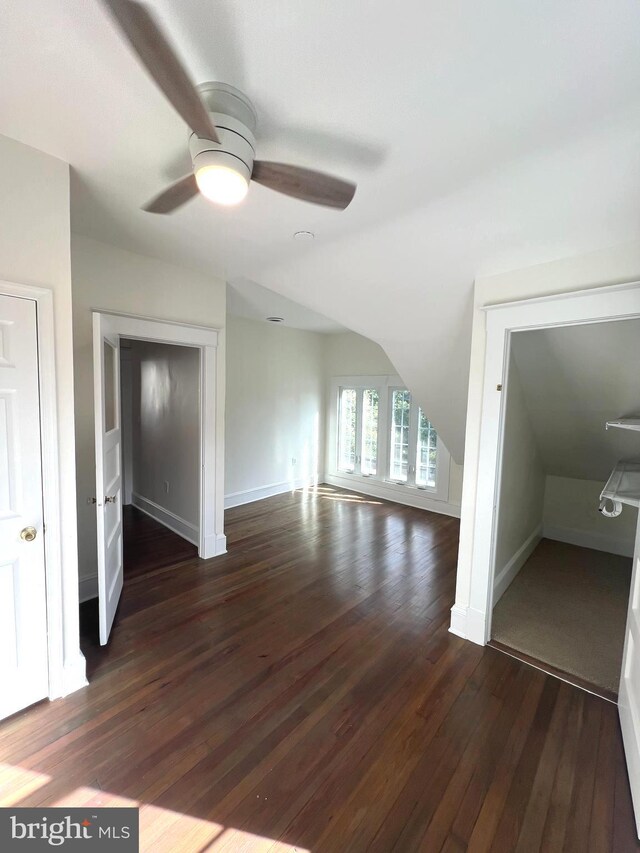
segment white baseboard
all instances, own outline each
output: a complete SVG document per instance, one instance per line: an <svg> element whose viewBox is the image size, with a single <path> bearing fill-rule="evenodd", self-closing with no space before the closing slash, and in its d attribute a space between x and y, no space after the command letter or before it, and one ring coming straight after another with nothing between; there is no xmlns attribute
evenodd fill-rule
<svg viewBox="0 0 640 853"><path fill-rule="evenodd" d="M485 614L470 607L466 607L455 604L451 609L451 623L449 629L450 632L462 638L483 646L486 645L487 638L486 635L487 619Z"/></svg>
<svg viewBox="0 0 640 853"><path fill-rule="evenodd" d="M460 505L433 499L424 491L419 489L399 487L391 485L387 485L383 482L368 478L358 478L357 480L333 474L327 474L324 478L325 483L331 485L403 505L414 507L449 516L459 518L461 513Z"/></svg>
<svg viewBox="0 0 640 853"><path fill-rule="evenodd" d="M65 663L63 675L63 679L59 696L50 694L49 698L53 699L68 695L88 685L88 681L86 675L86 661L84 655L78 653L71 661Z"/></svg>
<svg viewBox="0 0 640 853"><path fill-rule="evenodd" d="M79 602L82 603L94 598L97 598L98 594L98 580L97 575L92 575L92 576L80 579L79 584Z"/></svg>
<svg viewBox="0 0 640 853"><path fill-rule="evenodd" d="M543 537L549 539L622 556L633 557L634 549L634 539L627 540L593 531L589 531L557 527L545 524L543 528Z"/></svg>
<svg viewBox="0 0 640 853"><path fill-rule="evenodd" d="M291 482L287 481L263 486L247 490L232 493L225 495L224 502L225 509L231 508L288 492L315 485L317 479L303 478ZM321 478L318 482L324 482Z"/></svg>
<svg viewBox="0 0 640 853"><path fill-rule="evenodd" d="M227 553L226 542L226 536L223 534L214 534L205 537L204 544L204 552L198 554L203 559L210 559L223 554Z"/></svg>
<svg viewBox="0 0 640 853"><path fill-rule="evenodd" d="M137 508L180 536L195 545L199 547L199 534L198 527L189 522L151 500L134 492L132 494L132 504Z"/></svg>
<svg viewBox="0 0 640 853"><path fill-rule="evenodd" d="M541 540L542 536L542 527L540 524L527 538L503 568L497 572L494 579L493 602L494 607L512 582L520 570L529 558Z"/></svg>

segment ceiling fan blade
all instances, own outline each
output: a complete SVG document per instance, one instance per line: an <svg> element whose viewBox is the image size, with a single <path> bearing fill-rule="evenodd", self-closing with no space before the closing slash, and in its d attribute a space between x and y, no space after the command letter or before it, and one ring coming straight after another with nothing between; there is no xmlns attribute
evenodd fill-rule
<svg viewBox="0 0 640 853"><path fill-rule="evenodd" d="M123 33L158 86L187 124L198 136L215 142L219 142L215 127L194 86L172 48L147 8L134 0L103 0Z"/></svg>
<svg viewBox="0 0 640 853"><path fill-rule="evenodd" d="M252 180L281 193L306 201L325 206L341 209L345 209L353 199L356 189L356 184L319 172L295 166L285 164L256 160L253 165Z"/></svg>
<svg viewBox="0 0 640 853"><path fill-rule="evenodd" d="M190 174L175 182L145 205L142 209L147 212L161 214L171 213L195 196L199 192L194 174Z"/></svg>

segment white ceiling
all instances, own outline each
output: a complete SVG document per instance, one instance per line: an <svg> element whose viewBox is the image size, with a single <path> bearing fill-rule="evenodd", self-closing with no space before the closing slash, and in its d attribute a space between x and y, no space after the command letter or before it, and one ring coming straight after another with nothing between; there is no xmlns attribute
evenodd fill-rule
<svg viewBox="0 0 640 853"><path fill-rule="evenodd" d="M513 336L513 353L522 384L527 408L547 474L605 482L618 459L634 457L640 458L640 433L604 427L607 421L640 414L640 320L627 320L554 329L519 332Z"/></svg>
<svg viewBox="0 0 640 853"><path fill-rule="evenodd" d="M327 334L347 331L343 326L308 308L252 281L245 279L237 279L227 286L227 310L229 314L259 321L266 321L266 318L275 316L283 318L282 326Z"/></svg>
<svg viewBox="0 0 640 853"><path fill-rule="evenodd" d="M95 238L225 277L255 281L381 343L403 378L425 406L457 461L462 460L473 277L534 264L635 239L640 229L640 4L635 0L539 0L533 4L497 0L404 0L391 6L382 0L324 0L320 3L280 0L155 0L151 4L169 30L195 82L218 78L245 90L258 111L258 156L316 167L355 179L359 185L354 202L343 214L307 205L255 186L239 209L217 209L200 198L168 218L144 214L138 207L189 166L185 128L125 46L97 0L32 0L0 4L0 131L72 163L72 228ZM294 243L291 233L304 228L317 233L312 245Z"/></svg>

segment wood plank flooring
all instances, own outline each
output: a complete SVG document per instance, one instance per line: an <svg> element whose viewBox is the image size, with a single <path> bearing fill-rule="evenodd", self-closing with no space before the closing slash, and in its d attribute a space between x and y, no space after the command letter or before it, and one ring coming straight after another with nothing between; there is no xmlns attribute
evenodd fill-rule
<svg viewBox="0 0 640 853"><path fill-rule="evenodd" d="M55 703L42 703L0 724L0 802L8 805L140 805L143 851L319 851L397 853L566 851L570 853L638 850L615 706L491 649L468 644L447 632L454 593L458 521L322 486L315 495L298 492L230 510L226 518L229 554L209 562L181 553L171 559L171 537L155 536L144 518L136 565L129 565L112 641L105 650L96 646L88 618L84 643L92 674L89 687Z"/></svg>

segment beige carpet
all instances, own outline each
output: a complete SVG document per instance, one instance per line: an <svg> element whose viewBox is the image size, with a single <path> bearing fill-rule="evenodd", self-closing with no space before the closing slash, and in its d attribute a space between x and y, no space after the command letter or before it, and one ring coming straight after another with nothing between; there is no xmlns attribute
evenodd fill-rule
<svg viewBox="0 0 640 853"><path fill-rule="evenodd" d="M492 638L514 649L605 689L617 692L621 665L632 564L631 559L549 540L543 539L493 610Z"/></svg>

